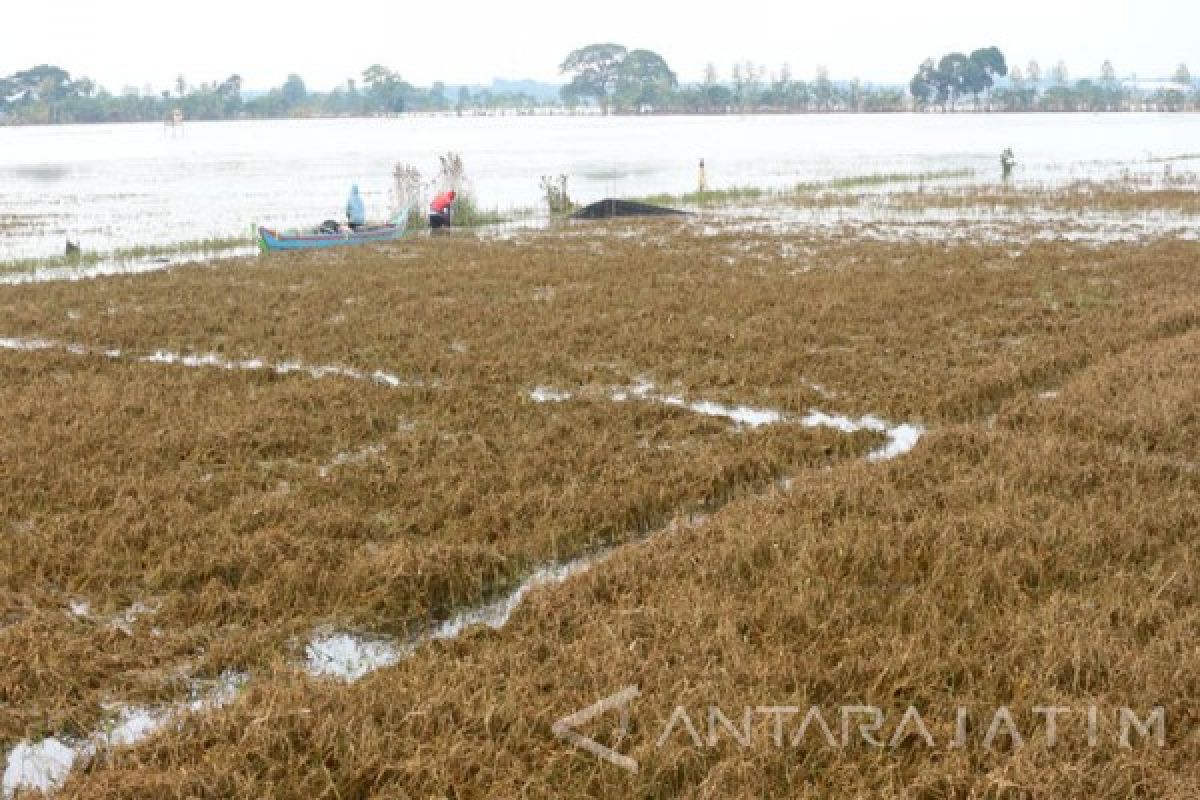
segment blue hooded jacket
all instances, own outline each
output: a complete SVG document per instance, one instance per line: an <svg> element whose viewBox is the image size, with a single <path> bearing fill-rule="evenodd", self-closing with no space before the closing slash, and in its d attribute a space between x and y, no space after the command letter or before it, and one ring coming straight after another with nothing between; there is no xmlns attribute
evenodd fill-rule
<svg viewBox="0 0 1200 800"><path fill-rule="evenodd" d="M363 202L359 192L359 188L356 183L352 188L346 207L346 214L348 221L351 225L365 225L365 211Z"/></svg>

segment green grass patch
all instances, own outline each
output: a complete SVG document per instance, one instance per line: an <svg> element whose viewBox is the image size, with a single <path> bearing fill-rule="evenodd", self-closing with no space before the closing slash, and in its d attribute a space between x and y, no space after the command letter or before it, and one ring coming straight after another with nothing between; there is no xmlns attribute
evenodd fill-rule
<svg viewBox="0 0 1200 800"><path fill-rule="evenodd" d="M845 191L896 184L967 178L973 177L976 173L972 168L911 173L877 173L837 178L822 181L802 182L789 188L777 189L749 186L743 186L677 194L664 193L632 198L636 201L658 205L686 205L696 207L717 207L767 199L782 200L792 197L823 191Z"/></svg>
<svg viewBox="0 0 1200 800"><path fill-rule="evenodd" d="M452 226L460 228L477 228L513 222L519 219L536 216L536 211L532 209L521 209L502 211L495 209L486 209L479 207L471 196L461 192L455 201L452 214ZM428 212L423 208L414 208L409 211L407 231L424 230L429 229Z"/></svg>
<svg viewBox="0 0 1200 800"><path fill-rule="evenodd" d="M755 200L778 194L780 192L759 187L732 187L728 188L680 194L671 194L663 193L636 198L635 201L656 205L688 205L706 207L726 205Z"/></svg>
<svg viewBox="0 0 1200 800"><path fill-rule="evenodd" d="M968 168L960 169L922 172L918 173L876 173L830 179L825 181L803 182L796 185L793 190L798 193L832 190L847 190L876 187L902 183L913 183L974 177L975 170Z"/></svg>
<svg viewBox="0 0 1200 800"><path fill-rule="evenodd" d="M1200 160L1200 153L1188 153L1173 156L1152 158L1148 159L1148 163L1168 163L1195 160Z"/></svg>

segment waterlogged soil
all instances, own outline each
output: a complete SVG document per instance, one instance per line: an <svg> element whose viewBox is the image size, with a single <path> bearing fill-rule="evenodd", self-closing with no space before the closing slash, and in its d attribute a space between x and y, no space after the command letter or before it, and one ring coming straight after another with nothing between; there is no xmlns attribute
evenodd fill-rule
<svg viewBox="0 0 1200 800"><path fill-rule="evenodd" d="M1196 782L1193 633L1200 622L1195 536L1199 504L1200 244L1168 236L1125 242L936 243L648 221L522 232L509 238L415 238L386 247L232 261L147 274L0 288L0 422L10 433L0 444L0 750L26 753L47 735L71 746L124 719L120 708L186 708L197 682L245 675L233 700L176 720L131 748L102 748L64 777L61 797L801 796L1189 797ZM680 706L706 738L713 705L739 725L744 707L820 707L833 728L846 705L878 706L887 713L879 737L890 742L905 708L918 707L932 739L901 736L897 747L833 746L817 736L777 748L761 714L745 747L721 729L714 747L682 732L660 737ZM556 737L554 721L632 686L628 734L614 739L608 716L583 732L638 763L634 773ZM1024 742L989 746L973 721L964 747L951 748L959 706L985 729L997 707L1010 707ZM1121 709L1164 709L1165 745L1120 746ZM1067 707L1058 748L1046 749L1043 706ZM1086 737L1087 707L1103 714L1097 742Z"/></svg>

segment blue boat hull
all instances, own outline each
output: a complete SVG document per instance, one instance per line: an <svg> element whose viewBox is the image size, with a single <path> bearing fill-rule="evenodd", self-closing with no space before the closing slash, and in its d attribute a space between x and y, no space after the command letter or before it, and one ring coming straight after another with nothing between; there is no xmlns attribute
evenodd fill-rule
<svg viewBox="0 0 1200 800"><path fill-rule="evenodd" d="M259 248L265 252L331 248L343 246L393 241L402 237L406 231L406 220L402 218L399 223L385 225L341 233L329 234L305 234L281 232L260 226L257 227L257 237Z"/></svg>

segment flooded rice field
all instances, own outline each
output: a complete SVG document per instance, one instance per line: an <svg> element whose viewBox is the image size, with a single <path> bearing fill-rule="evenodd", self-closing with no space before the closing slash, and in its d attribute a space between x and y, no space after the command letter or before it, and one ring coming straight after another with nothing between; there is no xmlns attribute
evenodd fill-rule
<svg viewBox="0 0 1200 800"><path fill-rule="evenodd" d="M1185 158L1200 140L1200 121L1193 115L898 115L720 116L716 117L512 117L490 118L410 117L387 119L197 122L172 135L159 124L0 128L0 263L62 256L65 240L78 241L87 253L114 253L131 248L225 243L232 247L256 222L279 227L304 226L340 216L350 184L361 184L370 216L386 217L393 164L403 162L417 166L428 180L436 173L439 154L461 153L477 206L502 211L542 209L541 176L567 175L572 198L585 203L604 197L687 193L696 189L698 160L705 158L710 189L751 186L778 189L864 175L964 174L973 177L930 180L929 186L998 182L1000 150L1011 146L1019 158L1015 186L1053 188L1081 181L1141 180L1195 180L1200 161ZM830 212L791 219L797 225L846 224L847 214ZM922 188L919 181L900 181L877 190L883 194ZM897 211L877 204L866 207L867 223L884 210L895 220ZM941 227L943 219L918 220Z"/></svg>
<svg viewBox="0 0 1200 800"><path fill-rule="evenodd" d="M1184 117L574 120L409 120L203 125L139 149L128 142L153 128L0 131L27 144L26 163L1 167L0 241L15 252L46 252L67 234L131 253L149 231L225 238L225 223L263 208L276 219L335 215L350 172L380 200L391 160L428 161L456 130L482 203L536 204L535 171L569 170L577 196L690 191L692 154L655 161L669 136L705 155L716 197L678 197L694 216L565 224L544 220L365 247L186 264L183 255L0 272L0 596L0 799L117 797L798 796L908 795L1191 799L1197 784L1193 649L1200 618L1196 508L1200 508L1200 294L1197 165L1177 135L1195 124ZM904 708L928 709L927 735L881 751L793 738L791 749L773 745L760 718L752 748L656 736L680 709L812 708L862 701L886 705L886 739ZM641 769L626 774L557 736L562 721L624 686L638 696L631 728L612 744ZM1029 709L1066 707L1059 749L989 747L984 709L1009 708L1031 744L1045 737ZM1164 715L1163 744L1110 736L1117 708ZM128 182L118 198L64 201L69 192ZM1011 183L995 175L1002 143L1024 159ZM75 142L73 166L51 158L55 138ZM1085 711L1099 708L1102 739L1089 743ZM959 708L971 715L970 738L958 743ZM255 129L277 145L243 143ZM511 134L485 148L484 131Z"/></svg>

